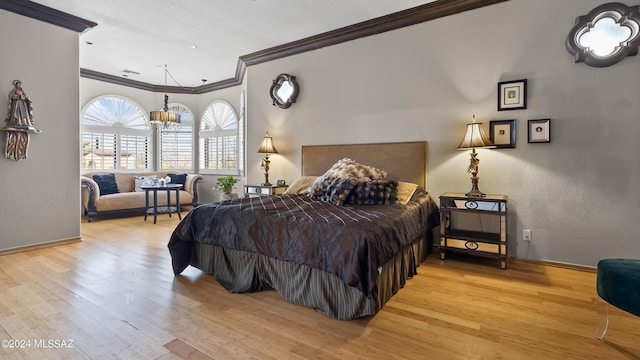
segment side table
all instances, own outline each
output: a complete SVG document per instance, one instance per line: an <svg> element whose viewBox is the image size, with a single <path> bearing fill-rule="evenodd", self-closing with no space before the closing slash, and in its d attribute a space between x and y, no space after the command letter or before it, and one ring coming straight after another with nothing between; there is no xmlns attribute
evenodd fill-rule
<svg viewBox="0 0 640 360"><path fill-rule="evenodd" d="M145 185L141 187L145 192L145 215L144 219L146 222L148 214L153 213L154 217L154 224L156 224L157 216L158 213L169 213L170 218L173 211L177 212L179 219L181 219L181 214L179 194L182 184L167 184L165 185ZM158 207L158 197L157 195L158 191L166 191L167 195L167 206ZM175 191L176 206L171 206L171 197L170 195L172 190ZM153 192L153 208L150 209L149 202L149 192Z"/></svg>
<svg viewBox="0 0 640 360"><path fill-rule="evenodd" d="M499 259L501 269L506 269L507 263L507 248L508 244L507 231L508 227L507 208L508 197L504 195L487 195L483 197L469 197L464 194L448 192L440 196L440 212L441 216L440 229L440 258L444 261L447 250L491 257Z"/></svg>

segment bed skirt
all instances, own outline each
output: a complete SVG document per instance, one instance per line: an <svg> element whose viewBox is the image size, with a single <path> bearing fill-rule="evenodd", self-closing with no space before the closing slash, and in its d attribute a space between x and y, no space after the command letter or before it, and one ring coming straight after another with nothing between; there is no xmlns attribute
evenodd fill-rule
<svg viewBox="0 0 640 360"><path fill-rule="evenodd" d="M349 320L376 314L389 299L403 287L407 280L417 274L417 268L426 257L428 252L428 242L426 236L408 245L399 253L378 269L379 274L376 281L377 294L369 297L357 289L346 284L333 274L295 263L275 259L259 254L194 242L190 264L213 276L230 293L243 293L274 289L289 302L311 308L328 317L343 320Z"/></svg>

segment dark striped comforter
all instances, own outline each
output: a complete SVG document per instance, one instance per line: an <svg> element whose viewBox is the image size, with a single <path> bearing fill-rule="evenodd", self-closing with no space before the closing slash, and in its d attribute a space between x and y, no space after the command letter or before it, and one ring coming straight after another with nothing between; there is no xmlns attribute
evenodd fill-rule
<svg viewBox="0 0 640 360"><path fill-rule="evenodd" d="M276 259L304 265L334 274L346 284L360 290L369 297L375 296L375 285L379 267L417 238L425 236L437 222L438 210L433 200L426 194L416 197L406 205L351 205L337 206L330 203L311 199L305 195L285 195L278 196L243 198L200 206L194 209L182 220L174 231L168 245L172 258L174 274L180 273L190 264L192 241L260 254Z"/></svg>

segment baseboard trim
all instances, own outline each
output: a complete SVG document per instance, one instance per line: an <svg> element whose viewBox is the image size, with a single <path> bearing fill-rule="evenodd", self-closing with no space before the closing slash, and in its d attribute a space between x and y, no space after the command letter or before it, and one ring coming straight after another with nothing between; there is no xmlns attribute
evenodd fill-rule
<svg viewBox="0 0 640 360"><path fill-rule="evenodd" d="M511 262L520 262L555 267L568 269L589 272L597 272L597 268L595 267L583 265L569 263L559 262L547 260L539 260L523 259L511 257L509 260Z"/></svg>
<svg viewBox="0 0 640 360"><path fill-rule="evenodd" d="M525 259L513 257L508 257L508 262L518 262L555 267L589 272L597 272L597 267L570 263L560 262L548 260L541 260ZM439 254L439 245L434 242L432 249L432 254ZM438 235L435 239L439 238L439 232Z"/></svg>
<svg viewBox="0 0 640 360"><path fill-rule="evenodd" d="M16 253L46 248L73 243L82 242L82 237L74 237L72 238L62 239L49 242L35 244L17 247L6 249L0 250L0 256L5 255Z"/></svg>

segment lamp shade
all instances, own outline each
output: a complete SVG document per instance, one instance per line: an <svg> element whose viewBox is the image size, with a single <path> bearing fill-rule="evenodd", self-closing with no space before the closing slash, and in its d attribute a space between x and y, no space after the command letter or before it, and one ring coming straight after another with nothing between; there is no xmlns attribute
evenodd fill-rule
<svg viewBox="0 0 640 360"><path fill-rule="evenodd" d="M181 119L180 114L172 112L164 111L150 111L150 122L153 124L164 125L181 124Z"/></svg>
<svg viewBox="0 0 640 360"><path fill-rule="evenodd" d="M458 145L457 150L463 150L477 148L494 148L496 147L491 141L484 130L482 123L475 122L467 124L466 132L460 144Z"/></svg>
<svg viewBox="0 0 640 360"><path fill-rule="evenodd" d="M271 137L267 132L263 138L263 139L257 152L258 153L263 153L267 154L272 153L278 153L274 145L272 137Z"/></svg>

